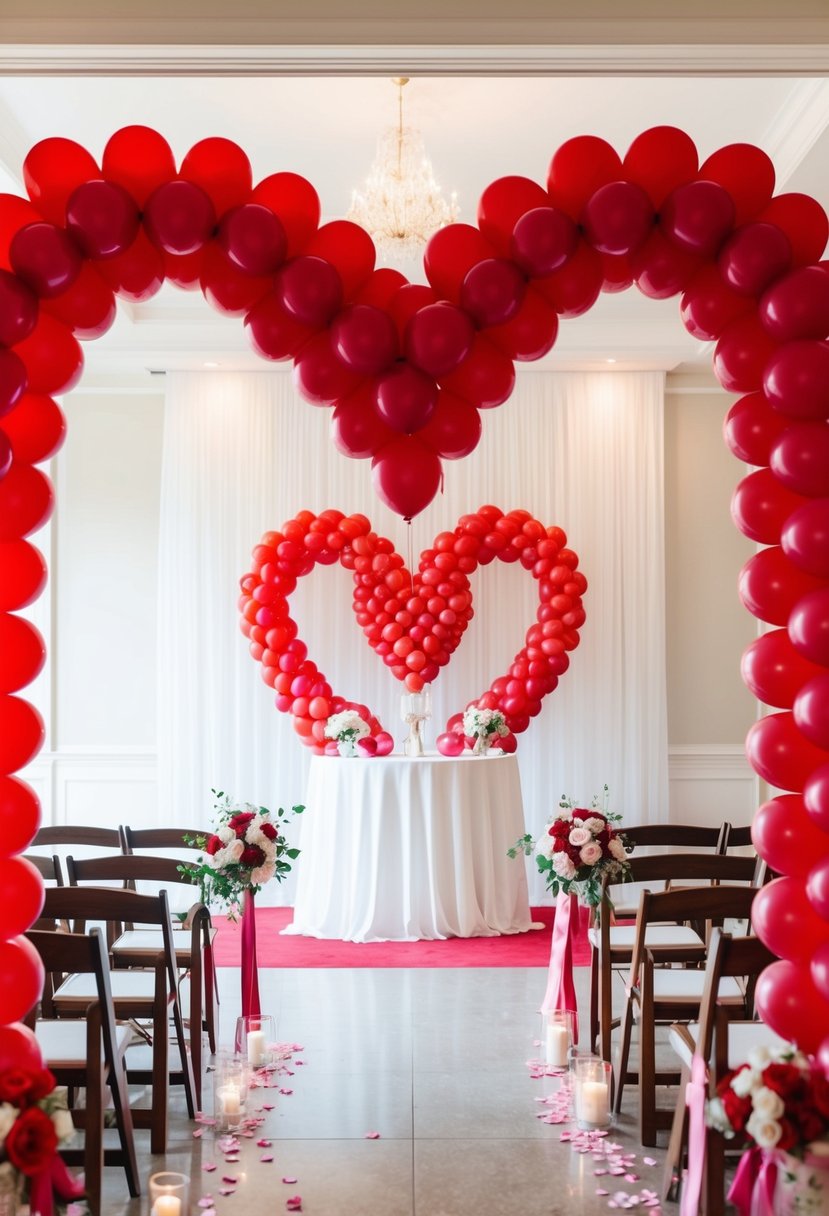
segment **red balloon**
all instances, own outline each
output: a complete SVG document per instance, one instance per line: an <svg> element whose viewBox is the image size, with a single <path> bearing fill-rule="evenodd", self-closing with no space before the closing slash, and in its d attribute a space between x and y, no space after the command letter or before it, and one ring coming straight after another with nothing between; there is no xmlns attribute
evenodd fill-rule
<svg viewBox="0 0 829 1216"><path fill-rule="evenodd" d="M785 344L777 349L768 360L763 376L763 389L773 408L790 417L808 420L820 420L829 417L829 343L811 340L800 340Z"/></svg>
<svg viewBox="0 0 829 1216"><path fill-rule="evenodd" d="M575 252L579 239L578 229L572 219L563 212L550 206L542 206L525 212L515 225L509 252L511 259L528 275L535 278L548 276L563 266Z"/></svg>
<svg viewBox="0 0 829 1216"><path fill-rule="evenodd" d="M829 940L829 925L816 914L808 898L802 880L789 877L781 877L772 881L758 891L752 904L751 915L752 927L763 942L776 954L793 962L809 962L815 950Z"/></svg>
<svg viewBox="0 0 829 1216"><path fill-rule="evenodd" d="M800 690L795 700L793 709L795 721L802 734L819 748L829 751L829 672L824 672L812 677Z"/></svg>
<svg viewBox="0 0 829 1216"><path fill-rule="evenodd" d="M791 708L801 687L814 676L820 673L821 669L806 659L795 650L785 629L777 629L765 633L750 643L743 654L741 666L743 680L755 696L765 704L780 708Z"/></svg>
<svg viewBox="0 0 829 1216"><path fill-rule="evenodd" d="M46 563L40 551L32 545L21 539L0 543L0 611L7 611L26 607L39 597L46 583L47 575Z"/></svg>
<svg viewBox="0 0 829 1216"><path fill-rule="evenodd" d="M12 1023L25 1017L35 1006L42 996L45 979L45 970L37 950L25 937L19 936L6 941L0 941L0 1021L4 1024Z"/></svg>
<svg viewBox="0 0 829 1216"><path fill-rule="evenodd" d="M276 282L276 294L284 309L301 324L317 328L327 325L341 307L343 296L343 284L337 271L331 263L323 258L302 256L289 261L279 272Z"/></svg>
<svg viewBox="0 0 829 1216"><path fill-rule="evenodd" d="M359 226L347 220L336 220L325 225L316 232L309 241L306 252L310 255L324 259L331 263L341 278L344 298L349 301L363 286L371 275L375 265L376 251L370 236Z"/></svg>
<svg viewBox="0 0 829 1216"><path fill-rule="evenodd" d="M394 738L387 732L381 731L374 736L376 744L376 754L379 756L385 756L391 754L394 748Z"/></svg>
<svg viewBox="0 0 829 1216"><path fill-rule="evenodd" d="M7 474L13 462L13 454L11 445L4 431L0 430L0 481Z"/></svg>
<svg viewBox="0 0 829 1216"><path fill-rule="evenodd" d="M459 303L463 281L470 269L481 261L492 258L495 251L477 228L464 224L452 224L438 230L430 239L424 252L424 267L427 279L439 296L455 303Z"/></svg>
<svg viewBox="0 0 829 1216"><path fill-rule="evenodd" d="M0 775L8 775L22 768L31 761L41 748L45 734L43 719L34 706L16 696L1 694L0 699ZM27 922L24 928L31 922Z"/></svg>
<svg viewBox="0 0 829 1216"><path fill-rule="evenodd" d="M708 259L715 257L734 225L735 211L733 199L725 189L714 181L690 180L676 189L669 195L660 209L659 226L669 241L685 252Z"/></svg>
<svg viewBox="0 0 829 1216"><path fill-rule="evenodd" d="M82 259L77 247L64 229L50 223L36 222L21 228L13 238L10 245L9 258L16 275L34 292L42 298L48 298L62 294L76 280L81 270Z"/></svg>
<svg viewBox="0 0 829 1216"><path fill-rule="evenodd" d="M560 316L573 317L581 315L592 307L600 294L604 277L604 271L601 255L584 241L580 241L574 253L561 268L547 277L534 281L534 288L539 291Z"/></svg>
<svg viewBox="0 0 829 1216"><path fill-rule="evenodd" d="M788 620L788 630L791 641L800 654L820 666L829 667L829 587L818 585L814 590L810 590L801 595L794 605ZM804 580L812 576L800 575ZM812 580L813 585L818 581Z"/></svg>
<svg viewBox="0 0 829 1216"><path fill-rule="evenodd" d="M407 285L407 278L400 272L390 268L381 268L373 271L369 277L354 297L354 302L368 305L388 311L392 301L401 287Z"/></svg>
<svg viewBox="0 0 829 1216"><path fill-rule="evenodd" d="M748 314L752 307L752 300L738 295L724 284L717 267L713 265L704 265L690 281L682 295L680 313L683 324L691 335L705 341L718 339L732 322Z"/></svg>
<svg viewBox="0 0 829 1216"><path fill-rule="evenodd" d="M516 224L527 211L550 206L550 199L545 190L536 182L522 176L508 176L495 180L486 187L479 201L477 217L480 232L499 255L508 256L513 232Z"/></svg>
<svg viewBox="0 0 829 1216"><path fill-rule="evenodd" d="M7 270L11 268L9 254L11 242L19 230L28 224L43 222L43 217L26 199L13 195L0 193L0 267Z"/></svg>
<svg viewBox="0 0 829 1216"><path fill-rule="evenodd" d="M377 453L372 462L372 480L376 493L389 508L405 518L412 518L421 512L432 500L437 492L441 476L440 460L434 452L412 436L402 436L393 440Z"/></svg>
<svg viewBox="0 0 829 1216"><path fill-rule="evenodd" d="M741 398L730 407L724 423L724 438L731 452L739 459L758 466L770 464L774 446L786 430L786 420L771 408L763 393L758 391ZM781 477L781 481L792 489L797 489Z"/></svg>
<svg viewBox="0 0 829 1216"><path fill-rule="evenodd" d="M630 254L644 243L653 228L655 218L653 205L649 196L641 186L629 181L614 181L601 186L588 198L581 216L581 228L588 243L601 252L614 255Z"/></svg>
<svg viewBox="0 0 829 1216"><path fill-rule="evenodd" d="M464 279L461 291L461 306L479 328L501 325L513 318L519 310L526 291L526 279L514 262L503 258L482 260L470 269Z"/></svg>
<svg viewBox="0 0 829 1216"><path fill-rule="evenodd" d="M351 394L360 385L360 377L345 367L332 348L330 335L327 330L311 338L295 357L293 378L295 386L302 396L313 404L328 405Z"/></svg>
<svg viewBox="0 0 829 1216"><path fill-rule="evenodd" d="M829 271L822 265L795 269L770 286L762 296L759 307L760 322L772 338L781 343L799 339L825 339L829 333Z"/></svg>
<svg viewBox="0 0 829 1216"><path fill-rule="evenodd" d="M77 187L68 200L66 214L66 229L87 258L100 259L116 256L126 251L136 237L139 226L139 212L134 198L119 184L104 180L91 180Z"/></svg>
<svg viewBox="0 0 829 1216"><path fill-rule="evenodd" d="M754 145L739 143L717 149L700 167L698 178L717 182L725 188L734 200L736 211L736 223L741 224L756 217L768 204L774 190L775 174L773 165L767 154Z"/></svg>
<svg viewBox="0 0 829 1216"><path fill-rule="evenodd" d="M450 730L439 735L436 740L436 746L438 751L443 755L452 758L460 756L463 752L465 747L464 739L463 735Z"/></svg>
<svg viewBox="0 0 829 1216"><path fill-rule="evenodd" d="M144 231L140 229L133 244L124 253L101 262L97 268L100 276L119 297L133 301L142 301L152 298L162 286L165 275L165 264L163 255L149 240Z"/></svg>
<svg viewBox="0 0 829 1216"><path fill-rule="evenodd" d="M641 292L651 298L664 299L682 292L691 280L699 267L699 259L673 246L658 229L653 231L646 241L631 254L631 266L636 284Z"/></svg>
<svg viewBox="0 0 829 1216"><path fill-rule="evenodd" d="M474 338L474 329L468 316L463 310L448 302L439 302L421 309L412 317L407 326L404 339L405 354L409 362L428 376L443 378L457 369L470 354Z"/></svg>
<svg viewBox="0 0 829 1216"><path fill-rule="evenodd" d="M284 230L279 220L269 208L256 203L246 203L227 211L222 220L217 235L217 241L232 263L240 270L250 275L257 276L274 274L286 258L287 242Z"/></svg>
<svg viewBox="0 0 829 1216"><path fill-rule="evenodd" d="M269 293L272 286L272 278L266 275L255 277L241 270L227 255L219 244L211 241L204 249L201 266L200 283L205 298L210 305L225 315L244 316L249 313L263 297Z"/></svg>
<svg viewBox="0 0 829 1216"><path fill-rule="evenodd" d="M773 786L783 790L802 791L807 780L814 769L829 760L829 754L813 745L798 730L792 712L783 712L765 716L752 724L746 739L746 751L749 761L756 772Z"/></svg>
<svg viewBox="0 0 829 1216"><path fill-rule="evenodd" d="M190 254L176 254L162 250L158 250L162 259L164 276L170 283L184 291L198 291L201 287L201 278L207 242L199 248Z"/></svg>
<svg viewBox="0 0 829 1216"><path fill-rule="evenodd" d="M79 275L70 287L58 297L44 301L44 311L62 323L77 337L83 339L93 339L101 336L108 331L116 318L116 304L112 290L101 277L91 262L85 262Z"/></svg>
<svg viewBox="0 0 829 1216"><path fill-rule="evenodd" d="M176 175L175 159L167 141L156 131L146 126L132 125L120 129L111 136L105 147L102 160L103 178L123 187L142 209L151 194L160 186L172 180Z"/></svg>
<svg viewBox="0 0 829 1216"><path fill-rule="evenodd" d="M829 497L807 501L795 508L786 521L780 538L782 547L788 558L800 569L819 578L829 579Z"/></svg>
<svg viewBox="0 0 829 1216"><path fill-rule="evenodd" d="M624 178L621 161L615 150L603 139L588 135L573 138L567 141L555 152L550 165L547 182L548 191L552 204L578 221L586 202L602 185Z"/></svg>
<svg viewBox="0 0 829 1216"><path fill-rule="evenodd" d="M642 186L648 193L655 208L660 208L668 195L677 187L695 178L698 166L698 154L693 140L682 130L669 126L658 126L645 131L634 139L623 160L624 176Z"/></svg>
<svg viewBox="0 0 829 1216"><path fill-rule="evenodd" d="M359 387L353 395L337 403L331 421L331 436L340 453L352 458L366 458L372 456L394 437L394 431L379 418L374 406L373 398L375 389L373 385Z"/></svg>
<svg viewBox="0 0 829 1216"><path fill-rule="evenodd" d="M44 311L41 311L36 327L30 336L16 346L15 351L25 365L29 391L54 395L68 392L80 381L85 359L77 341L64 324Z"/></svg>
<svg viewBox="0 0 829 1216"><path fill-rule="evenodd" d="M88 151L74 141L59 137L52 137L41 141L32 148L26 157L23 166L24 183L30 199L44 218L57 224L63 224L67 201L77 186L89 180L101 177L100 169Z"/></svg>
<svg viewBox="0 0 829 1216"><path fill-rule="evenodd" d="M314 328L303 324L287 312L283 306L279 295L276 291L262 298L245 318L245 324L254 350L263 358L276 361L294 358L314 334Z"/></svg>
<svg viewBox="0 0 829 1216"><path fill-rule="evenodd" d="M742 569L739 581L739 594L742 602L749 612L761 619L777 625L786 625L789 621L790 614L802 597L820 587L821 581L801 571L790 562L778 545L761 551L749 558Z"/></svg>
<svg viewBox="0 0 829 1216"><path fill-rule="evenodd" d="M39 917L42 910L44 898L43 884L36 868L30 861L22 857L0 858L0 887L4 892L3 910L0 914L0 943L16 937L30 927Z"/></svg>
<svg viewBox="0 0 829 1216"><path fill-rule="evenodd" d="M736 526L749 538L764 544L776 544L781 542L781 532L790 515L803 504L804 499L786 488L767 467L745 476L735 489L731 504L731 515ZM789 557L794 560L784 543L783 547Z"/></svg>
<svg viewBox="0 0 829 1216"><path fill-rule="evenodd" d="M30 785L16 777L6 776L0 778L0 856L9 857L25 851L31 844L40 826L40 805L37 795Z"/></svg>
<svg viewBox="0 0 829 1216"><path fill-rule="evenodd" d="M11 346L27 337L35 327L38 313L38 300L32 289L17 276L5 270L0 270L0 345Z"/></svg>
<svg viewBox="0 0 829 1216"><path fill-rule="evenodd" d="M617 293L628 289L633 283L633 271L630 264L630 258L626 255L618 255L602 254L603 281L601 289L603 293Z"/></svg>
<svg viewBox="0 0 829 1216"><path fill-rule="evenodd" d="M26 390L28 381L26 366L20 357L13 351L5 349L0 349L0 417L2 417L15 407L22 398Z"/></svg>
<svg viewBox="0 0 829 1216"><path fill-rule="evenodd" d="M811 961L811 978L818 991L825 1000L829 1003L829 944L825 944L819 947ZM818 1047L816 1054L816 1062L823 1068L825 1076L829 1077L829 1034Z"/></svg>
<svg viewBox="0 0 829 1216"><path fill-rule="evenodd" d="M805 808L814 823L825 833L829 834L829 763L813 772L804 787L803 795Z"/></svg>
<svg viewBox="0 0 829 1216"><path fill-rule="evenodd" d="M803 422L786 426L771 445L768 461L776 477L795 493L811 497L821 497L825 495L829 486L829 427L823 422ZM769 410L778 419L783 418L778 412Z"/></svg>
<svg viewBox="0 0 829 1216"><path fill-rule="evenodd" d="M823 256L829 236L829 222L825 211L817 200L807 195L796 193L788 193L775 196L757 218L762 221L775 224L785 233L791 244L795 265L806 265L815 262Z"/></svg>
<svg viewBox="0 0 829 1216"><path fill-rule="evenodd" d="M718 264L724 280L738 294L757 297L770 285L782 277L791 268L792 256L790 243L782 231L773 224L755 222L739 228L728 241L719 255Z"/></svg>
<svg viewBox="0 0 829 1216"><path fill-rule="evenodd" d="M0 616L0 693L10 693L18 691L34 680L42 669L45 661L46 651L44 639L35 626L23 618L3 612Z"/></svg>
<svg viewBox="0 0 829 1216"><path fill-rule="evenodd" d="M48 477L38 469L22 463L15 463L0 483L0 542L15 541L25 537L46 523L51 515L54 499L52 484Z"/></svg>
<svg viewBox="0 0 829 1216"><path fill-rule="evenodd" d="M533 361L540 358L550 350L554 344L558 333L558 314L537 291L531 287L526 290L523 302L515 316L508 323L488 328L486 336L488 341L506 353L513 361Z"/></svg>
<svg viewBox="0 0 829 1216"><path fill-rule="evenodd" d="M441 389L433 415L422 431L420 438L441 457L447 459L460 459L470 454L476 447L481 437L482 427L479 411L466 401Z"/></svg>
<svg viewBox="0 0 829 1216"><path fill-rule="evenodd" d="M714 369L721 386L729 392L752 392L762 386L764 370L777 349L775 344L760 325L755 314L751 313L732 322L723 333L716 346L714 356Z"/></svg>
<svg viewBox="0 0 829 1216"><path fill-rule="evenodd" d="M822 919L826 936L826 940L815 942L814 953L826 948L826 944L829 939L829 909L829 859L825 845L823 850L824 856L811 868L806 887L806 894L812 907Z"/></svg>
<svg viewBox="0 0 829 1216"><path fill-rule="evenodd" d="M36 1072L43 1068L42 1055L34 1033L24 1023L16 1022L0 1027L0 1071L11 1069L21 1069Z"/></svg>
<svg viewBox="0 0 829 1216"><path fill-rule="evenodd" d="M278 218L285 232L288 244L288 256L295 256L304 251L318 227L320 218L320 201L316 190L305 178L290 172L281 172L269 176L254 187L250 201L270 208Z"/></svg>
<svg viewBox="0 0 829 1216"><path fill-rule="evenodd" d="M409 323L413 316L422 308L438 302L437 294L431 287L406 283L394 293L387 306L390 315L396 326L401 343Z"/></svg>
<svg viewBox="0 0 829 1216"><path fill-rule="evenodd" d="M441 377L441 387L455 395L463 398L478 408L491 408L501 404L508 399L514 389L515 371L512 361L501 351L478 333L474 339L471 353L454 372Z"/></svg>
<svg viewBox="0 0 829 1216"><path fill-rule="evenodd" d="M385 310L366 304L354 304L339 313L332 324L331 331L333 347L338 356L347 367L362 375L372 375L382 371L398 356L398 344L397 331L391 318Z"/></svg>
<svg viewBox="0 0 829 1216"><path fill-rule="evenodd" d="M410 434L425 427L434 413L438 397L438 388L433 378L407 363L399 363L376 382L375 408L381 420L395 431Z"/></svg>
<svg viewBox="0 0 829 1216"><path fill-rule="evenodd" d="M197 142L184 157L180 171L181 178L197 185L208 195L218 216L223 216L226 211L248 201L252 188L252 172L247 154L236 143L221 137L210 137Z"/></svg>
<svg viewBox="0 0 829 1216"><path fill-rule="evenodd" d="M826 836L815 824L805 810L802 797L794 794L783 794L763 804L756 813L751 827L752 841L759 855L779 874L791 876L802 881L806 878L816 859L824 853L829 843Z"/></svg>
<svg viewBox="0 0 829 1216"><path fill-rule="evenodd" d="M174 255L189 255L200 251L210 238L216 224L216 215L213 203L205 190L192 181L178 179L166 183L157 188L147 201L143 213L143 221L146 232L152 243L167 253Z"/></svg>

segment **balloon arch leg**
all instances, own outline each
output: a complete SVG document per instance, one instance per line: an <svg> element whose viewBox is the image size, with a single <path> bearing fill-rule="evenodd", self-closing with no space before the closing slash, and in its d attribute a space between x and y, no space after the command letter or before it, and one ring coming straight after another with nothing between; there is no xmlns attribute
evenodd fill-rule
<svg viewBox="0 0 829 1216"><path fill-rule="evenodd" d="M736 488L732 514L737 527L764 546L742 569L739 593L748 611L774 627L750 646L742 662L745 681L760 701L776 709L754 725L747 740L748 758L761 777L785 793L760 808L754 827L755 845L780 876L756 896L756 931L781 958L760 977L757 1004L772 1028L829 1062L829 723L829 271L821 261L829 230L823 208L809 196L774 193L774 167L760 148L739 144L719 149L701 164L688 134L661 126L639 135L623 157L598 137L568 140L553 156L545 186L517 175L496 180L481 195L477 226L457 223L436 233L424 253L426 284L410 284L395 270L377 268L370 236L346 220L319 226L320 203L312 184L287 171L253 184L248 156L233 142L214 137L194 146L179 164L159 133L138 125L114 133L100 162L71 139L47 139L31 150L23 167L28 198L0 195L0 881L0 1067L40 1057L21 1021L41 991L40 963L21 934L37 917L43 900L39 875L21 856L37 830L40 809L33 789L13 775L38 754L44 726L35 708L17 694L35 678L46 657L42 636L18 612L39 597L47 580L44 558L26 538L50 517L54 489L40 467L61 445L66 424L54 397L77 385L84 364L79 340L98 338L113 322L117 299L146 300L166 281L202 292L212 307L242 320L255 350L266 360L292 360L299 397L331 409L332 440L347 457L370 460L375 491L391 509L410 519L437 493L444 460L463 459L481 435L481 411L502 405L512 393L516 362L537 359L553 347L560 319L586 313L601 292L636 287L651 298L679 297L683 322L693 338L715 341L714 369L724 390L741 395L726 415L725 439L736 457L757 467ZM522 520L497 516L468 533L460 523L442 553L447 574L465 574L463 561L520 560L527 541ZM264 657L290 591L294 570L275 570L244 619L247 634ZM555 669L537 634L528 643L539 666L492 694L521 723ZM318 561L335 562L361 538L329 520L307 522L289 542ZM404 661L418 646L426 657L453 623L428 619L394 671L412 690L425 663ZM552 639L578 628L541 617ZM286 708L304 725L307 717L293 696Z"/></svg>

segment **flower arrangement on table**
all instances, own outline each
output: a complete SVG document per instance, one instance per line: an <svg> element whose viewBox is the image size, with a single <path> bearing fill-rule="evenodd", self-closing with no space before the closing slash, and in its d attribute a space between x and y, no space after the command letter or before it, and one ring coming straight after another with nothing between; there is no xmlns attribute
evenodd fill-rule
<svg viewBox="0 0 829 1216"><path fill-rule="evenodd" d="M6 1208L16 1213L26 1210L26 1205L37 1211L52 1211L53 1197L65 1205L83 1196L83 1187L68 1172L56 1152L60 1145L68 1143L74 1135L74 1125L67 1107L65 1088L57 1089L54 1075L47 1069L13 1068L0 1073L0 1212ZM74 1206L74 1212L86 1211L86 1207Z"/></svg>
<svg viewBox="0 0 829 1216"><path fill-rule="evenodd" d="M589 808L579 808L570 797L563 796L556 811L537 840L527 834L508 852L513 858L521 852L528 856L534 852L539 872L545 875L546 885L554 896L576 894L583 905L596 908L600 904L603 879L607 876L615 883L629 880L631 867L627 859L627 843L623 834L614 826L620 822L621 816L610 813L607 808L608 789L605 785L602 800L595 795Z"/></svg>
<svg viewBox="0 0 829 1216"><path fill-rule="evenodd" d="M504 715L500 710L481 708L474 705L467 708L463 715L462 723L464 735L475 740L472 753L478 755L485 753L495 736L505 737L511 733Z"/></svg>
<svg viewBox="0 0 829 1216"><path fill-rule="evenodd" d="M747 1062L728 1072L718 1084L716 1094L706 1105L706 1123L728 1139L742 1135L752 1151L743 1156L729 1198L740 1211L829 1213L829 1080L822 1068L789 1043L778 1047L756 1047L749 1052Z"/></svg>
<svg viewBox="0 0 829 1216"><path fill-rule="evenodd" d="M340 754L344 756L358 756L357 744L359 740L370 735L371 727L360 714L353 710L344 710L330 716L327 720L324 733L326 738L337 742Z"/></svg>
<svg viewBox="0 0 829 1216"><path fill-rule="evenodd" d="M306 809L301 805L293 806L289 812L279 808L273 813L265 807L235 802L225 792L213 790L214 798L214 832L209 835L186 838L188 843L202 850L205 855L195 864L180 865L178 869L201 888L201 901L208 906L216 903L227 906L229 919L235 920L240 905L246 893L255 894L268 882L274 879L281 882L291 870L291 862L298 857L300 849L290 846L283 832L283 825Z"/></svg>

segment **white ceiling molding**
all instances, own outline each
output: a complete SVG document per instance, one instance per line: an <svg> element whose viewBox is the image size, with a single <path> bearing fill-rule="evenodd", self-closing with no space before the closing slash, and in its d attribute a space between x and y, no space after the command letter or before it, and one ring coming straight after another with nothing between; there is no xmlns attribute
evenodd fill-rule
<svg viewBox="0 0 829 1216"><path fill-rule="evenodd" d="M826 76L828 40L824 37L811 42L785 44L680 44L603 45L383 46L216 46L28 44L0 45L0 73L11 76L54 75L195 76L296 75L387 76L397 74L423 75L662 76ZM752 32L756 34L761 21L752 23Z"/></svg>
<svg viewBox="0 0 829 1216"><path fill-rule="evenodd" d="M776 182L778 191L800 165L829 125L829 80L802 80L794 86L786 103L768 129L761 143L775 164Z"/></svg>

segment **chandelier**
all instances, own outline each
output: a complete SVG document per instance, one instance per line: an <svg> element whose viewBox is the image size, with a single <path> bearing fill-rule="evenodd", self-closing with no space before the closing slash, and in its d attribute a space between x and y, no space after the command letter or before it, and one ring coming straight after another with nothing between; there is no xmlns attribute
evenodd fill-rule
<svg viewBox="0 0 829 1216"><path fill-rule="evenodd" d="M420 255L423 247L435 231L457 220L458 209L456 196L453 192L448 203L443 197L419 131L403 124L403 89L409 78L401 77L392 81L398 88L398 126L388 128L379 138L376 156L362 190L354 190L347 218L363 227L372 237L376 247L386 262L406 261Z"/></svg>

